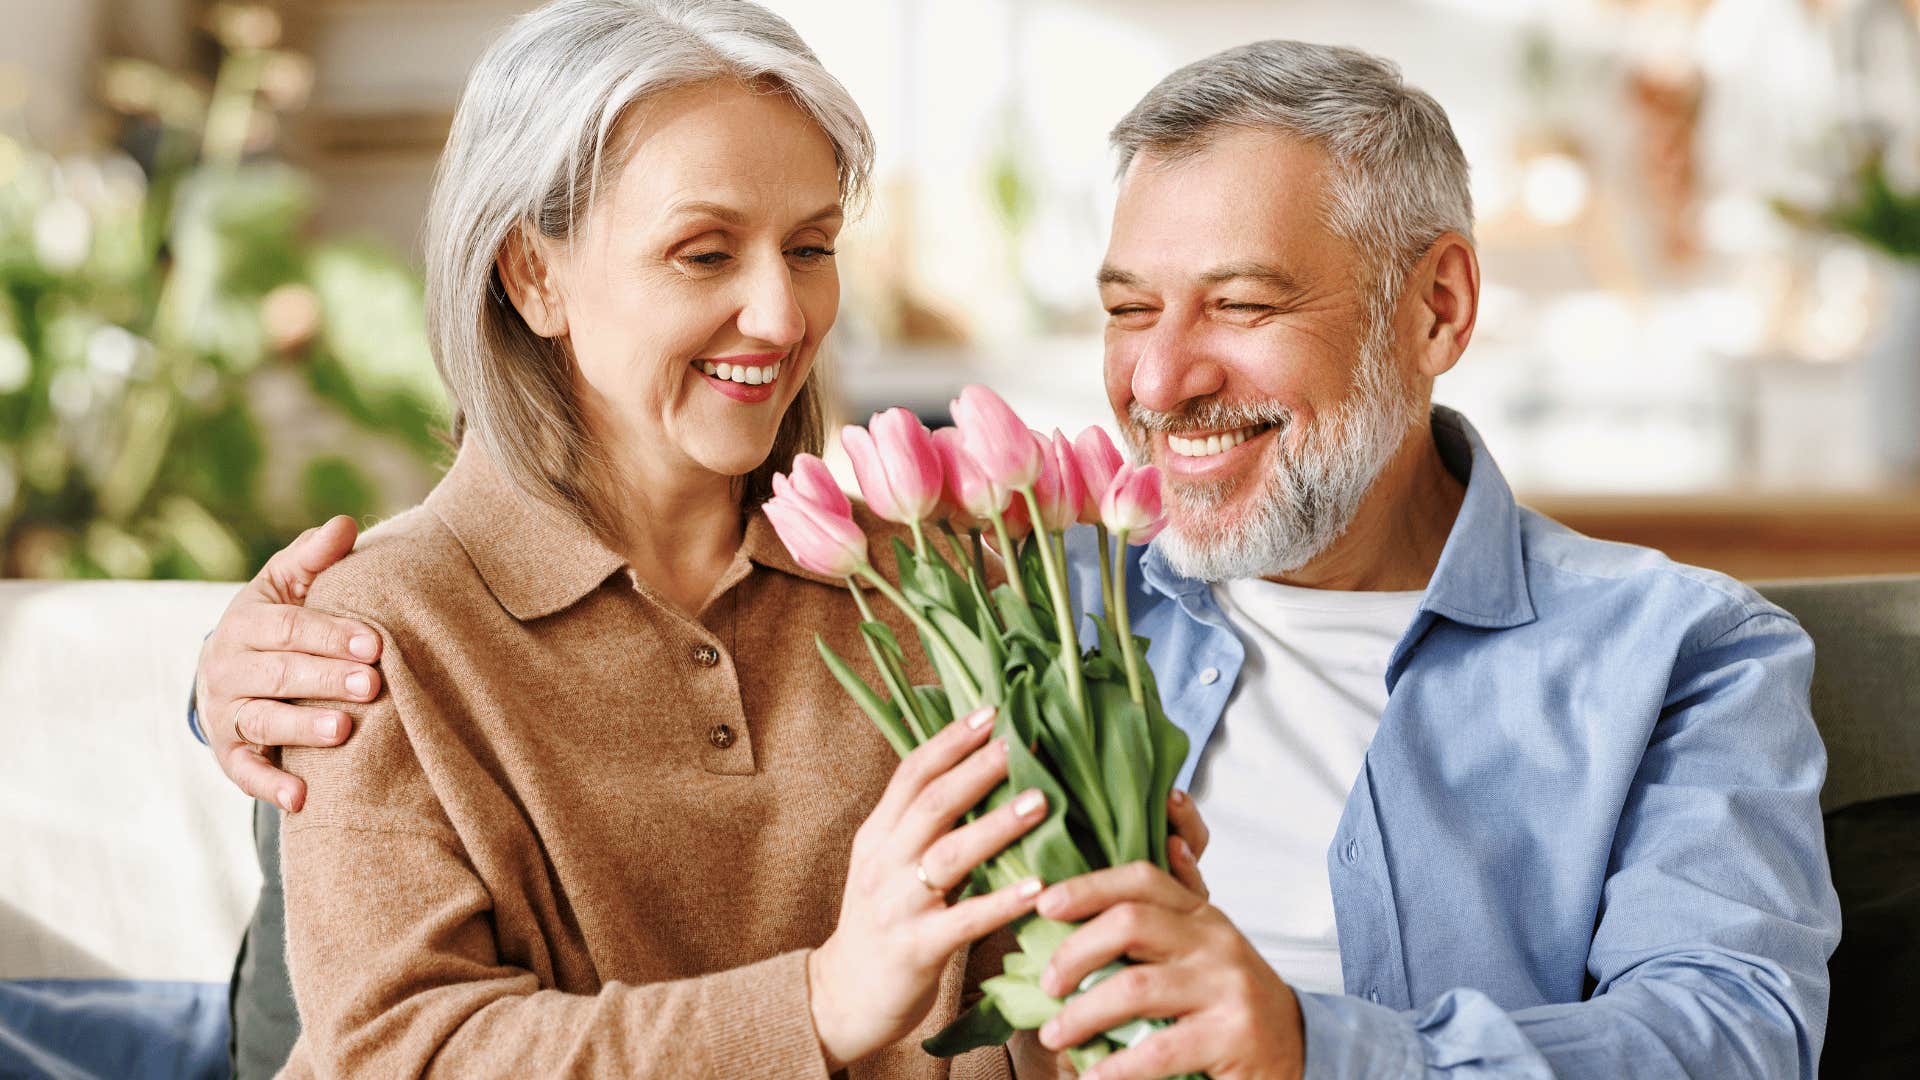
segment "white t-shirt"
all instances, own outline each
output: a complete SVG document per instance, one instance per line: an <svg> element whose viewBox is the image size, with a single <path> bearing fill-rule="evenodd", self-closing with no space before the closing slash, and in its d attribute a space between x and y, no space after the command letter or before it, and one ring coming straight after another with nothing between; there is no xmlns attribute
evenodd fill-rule
<svg viewBox="0 0 1920 1080"><path fill-rule="evenodd" d="M1247 578L1213 586L1214 596L1246 648L1245 665L1195 773L1191 791L1212 834L1201 868L1212 899L1290 985L1306 991L1341 993L1344 988L1326 854L1386 703L1385 673L1392 651L1416 613L1422 593L1315 590Z"/></svg>

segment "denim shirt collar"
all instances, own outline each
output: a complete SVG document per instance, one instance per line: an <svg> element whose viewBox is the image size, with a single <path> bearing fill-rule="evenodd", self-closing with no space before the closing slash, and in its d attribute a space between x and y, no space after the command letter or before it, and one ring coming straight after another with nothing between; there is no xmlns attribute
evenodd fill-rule
<svg viewBox="0 0 1920 1080"><path fill-rule="evenodd" d="M1531 622L1536 618L1526 580L1519 508L1508 485L1477 431L1460 413L1442 406L1432 407L1432 434L1446 467L1467 484L1463 502L1419 609L1467 625L1485 628L1509 628ZM1140 561L1145 585L1190 607L1198 595L1205 595L1207 583L1181 575L1169 565L1158 541L1150 545Z"/></svg>

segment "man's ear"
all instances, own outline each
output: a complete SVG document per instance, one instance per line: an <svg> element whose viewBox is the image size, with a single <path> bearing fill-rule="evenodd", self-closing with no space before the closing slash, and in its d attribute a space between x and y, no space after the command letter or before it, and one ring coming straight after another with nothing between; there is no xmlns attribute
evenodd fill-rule
<svg viewBox="0 0 1920 1080"><path fill-rule="evenodd" d="M495 262L498 275L513 305L533 332L545 338L554 338L566 335L568 328L563 292L559 287L549 246L528 236L524 228L514 230L502 246Z"/></svg>
<svg viewBox="0 0 1920 1080"><path fill-rule="evenodd" d="M1421 374L1433 379L1453 367L1468 344L1476 324L1480 285L1480 268L1472 244L1459 233L1447 232L1431 245L1414 280L1419 283L1419 324L1422 330L1418 365Z"/></svg>

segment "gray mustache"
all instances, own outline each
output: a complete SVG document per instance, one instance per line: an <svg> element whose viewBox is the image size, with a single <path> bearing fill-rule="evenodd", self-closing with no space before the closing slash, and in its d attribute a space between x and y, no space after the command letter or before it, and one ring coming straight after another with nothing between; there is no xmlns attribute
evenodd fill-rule
<svg viewBox="0 0 1920 1080"><path fill-rule="evenodd" d="M1213 400L1203 400L1187 406L1176 412L1163 413L1148 409L1137 402L1130 403L1128 411L1129 432L1138 442L1150 433L1181 434L1188 431L1229 429L1262 424L1273 424L1284 430L1292 421L1291 409L1272 403L1230 403Z"/></svg>

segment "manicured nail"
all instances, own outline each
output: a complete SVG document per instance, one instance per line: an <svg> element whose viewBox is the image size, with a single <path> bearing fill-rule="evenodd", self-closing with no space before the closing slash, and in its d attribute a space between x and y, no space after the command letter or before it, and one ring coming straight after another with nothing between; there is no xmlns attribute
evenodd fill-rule
<svg viewBox="0 0 1920 1080"><path fill-rule="evenodd" d="M1170 802L1176 806L1180 806L1185 804L1187 797L1185 793L1178 790L1175 790L1170 793L1169 798Z"/></svg>
<svg viewBox="0 0 1920 1080"><path fill-rule="evenodd" d="M996 715L995 709L990 706L982 706L966 716L965 721L969 729L979 731L991 725Z"/></svg>
<svg viewBox="0 0 1920 1080"><path fill-rule="evenodd" d="M337 716L330 714L322 717L316 722L316 729L321 738L330 739L337 738L340 722Z"/></svg>
<svg viewBox="0 0 1920 1080"><path fill-rule="evenodd" d="M304 599L308 592L308 587L306 583L298 581L291 583L290 590L293 596L297 599Z"/></svg>
<svg viewBox="0 0 1920 1080"><path fill-rule="evenodd" d="M372 661L377 656L378 642L372 635L361 634L353 636L349 643L350 652L357 658L364 661Z"/></svg>
<svg viewBox="0 0 1920 1080"><path fill-rule="evenodd" d="M371 687L371 677L365 672L357 671L350 674L346 680L346 686L350 693L357 697L363 697L369 694Z"/></svg>
<svg viewBox="0 0 1920 1080"><path fill-rule="evenodd" d="M290 813L293 812L294 792L293 788L282 788L278 794L277 801L282 810Z"/></svg>
<svg viewBox="0 0 1920 1080"><path fill-rule="evenodd" d="M1049 1021L1040 1029L1040 1040L1050 1049L1056 1049L1059 1041L1059 1026L1057 1021Z"/></svg>
<svg viewBox="0 0 1920 1080"><path fill-rule="evenodd" d="M1046 801L1043 793L1036 789L1030 789L1022 794L1015 800L1013 807L1015 814L1020 817L1029 817L1041 810Z"/></svg>
<svg viewBox="0 0 1920 1080"><path fill-rule="evenodd" d="M1044 889L1044 882L1039 878L1035 877L1022 882L1017 886L1017 894L1022 899L1030 899L1038 895Z"/></svg>

